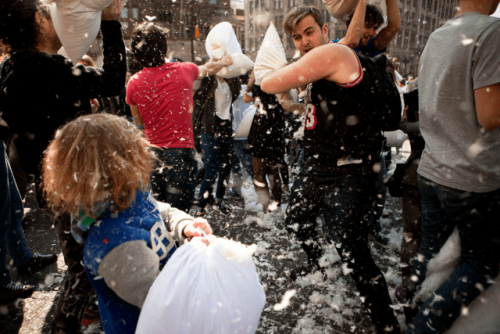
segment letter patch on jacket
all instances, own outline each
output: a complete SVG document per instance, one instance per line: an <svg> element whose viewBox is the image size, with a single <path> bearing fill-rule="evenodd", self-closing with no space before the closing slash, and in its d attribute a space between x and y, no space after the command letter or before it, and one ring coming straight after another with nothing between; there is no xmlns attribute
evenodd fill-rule
<svg viewBox="0 0 500 334"><path fill-rule="evenodd" d="M158 254L160 261L164 259L175 245L175 241L173 239L171 235L167 230L164 223L160 221L156 221L150 230L151 246L152 250Z"/></svg>

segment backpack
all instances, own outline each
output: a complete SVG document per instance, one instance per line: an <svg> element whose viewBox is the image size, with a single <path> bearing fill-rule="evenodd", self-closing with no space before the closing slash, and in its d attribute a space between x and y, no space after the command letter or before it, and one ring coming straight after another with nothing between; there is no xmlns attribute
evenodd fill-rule
<svg viewBox="0 0 500 334"><path fill-rule="evenodd" d="M358 57L364 70L364 75L368 74L373 84L372 92L371 93L374 100L374 105L375 113L380 116L377 119L382 130L385 131L392 131L397 130L402 116L402 110L400 94L396 86L391 73L387 68L387 57L383 54L373 58L358 54Z"/></svg>

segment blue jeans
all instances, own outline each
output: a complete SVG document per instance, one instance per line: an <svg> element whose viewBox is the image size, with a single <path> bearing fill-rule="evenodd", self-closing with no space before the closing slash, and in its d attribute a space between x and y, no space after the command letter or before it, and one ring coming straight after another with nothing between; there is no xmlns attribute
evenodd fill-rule
<svg viewBox="0 0 500 334"><path fill-rule="evenodd" d="M449 328L460 314L462 306L468 306L481 292L479 284L485 289L490 285L487 278L493 278L499 273L500 253L500 189L487 193L471 193L443 186L423 177L418 176L420 191L422 198L422 238L419 254L423 256L423 262L415 260L412 270L412 275L418 276L418 281L412 286L410 291L414 292L422 283L426 276L427 265L432 256L438 253L456 226L459 233L461 245L461 264L424 304L408 329L407 333L443 333Z"/></svg>
<svg viewBox="0 0 500 334"><path fill-rule="evenodd" d="M252 159L251 155L243 152L243 148L246 143L246 140L234 140L233 145L234 151L233 162L232 173L241 175L242 171L241 165L245 171L249 176L252 176Z"/></svg>
<svg viewBox="0 0 500 334"><path fill-rule="evenodd" d="M3 141L0 139L0 145L2 160L0 163L0 285L4 285L11 282L10 273L6 265L6 261L7 249L13 261L15 267L26 264L33 256L28 246L22 226L23 208L23 204L13 176Z"/></svg>
<svg viewBox="0 0 500 334"><path fill-rule="evenodd" d="M378 174L376 192L376 202L377 204L372 213L370 217L370 222L373 228L377 232L381 232L381 226L380 219L382 215L385 205L387 192L387 188L383 179L387 178L387 170L385 160L386 159L382 156L380 164L381 169Z"/></svg>
<svg viewBox="0 0 500 334"><path fill-rule="evenodd" d="M173 207L183 211L188 212L193 203L194 197L194 193L197 181L197 163L194 158L195 154L194 149L184 148L155 148L154 150L160 162L153 170L151 174L151 184L154 198L159 201L168 203Z"/></svg>
<svg viewBox="0 0 500 334"><path fill-rule="evenodd" d="M233 188L241 194L241 188L244 182L243 169L248 176L253 177L252 172L252 156L243 152L243 148L246 143L246 140L233 140L233 148L234 150L232 166L233 182Z"/></svg>
<svg viewBox="0 0 500 334"><path fill-rule="evenodd" d="M205 170L205 175L200 188L198 203L198 211L203 212L208 200L210 190L217 179L217 185L215 198L218 202L222 200L226 190L227 180L231 172L233 157L233 145L232 128L229 126L216 126L215 133L208 133L201 130L201 147L203 155L203 159Z"/></svg>
<svg viewBox="0 0 500 334"><path fill-rule="evenodd" d="M373 260L368 244L368 234L372 228L369 220L375 194L375 186L377 175L353 175L326 173L313 173L306 166L296 179L293 185L285 223L288 232L296 237L300 245L307 254L310 264L318 266L318 261L323 253L319 240L316 222L309 219L312 215L323 214L328 232L335 242L335 246L343 262L352 272L352 276L365 306L370 312L370 316L374 324L381 333L385 326L392 326L395 333L399 331L399 325L390 307L391 303L387 286L384 276Z"/></svg>

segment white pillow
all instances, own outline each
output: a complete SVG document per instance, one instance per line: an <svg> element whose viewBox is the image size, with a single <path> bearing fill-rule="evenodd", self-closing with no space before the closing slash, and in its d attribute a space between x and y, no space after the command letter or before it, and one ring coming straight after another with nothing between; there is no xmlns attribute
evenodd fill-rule
<svg viewBox="0 0 500 334"><path fill-rule="evenodd" d="M260 85L263 78L268 72L284 67L287 63L285 52L279 35L273 23L271 23L267 31L259 51L256 59L254 72L256 85Z"/></svg>
<svg viewBox="0 0 500 334"><path fill-rule="evenodd" d="M241 53L234 53L229 56L232 58L233 64L232 66L226 67L217 73L218 76L225 78L232 78L237 77L246 73L251 70L254 66L254 62L250 58L245 55Z"/></svg>
<svg viewBox="0 0 500 334"><path fill-rule="evenodd" d="M88 50L98 34L100 27L102 10L109 6L113 0L44 0L44 2L50 4L51 17L57 34L63 45L68 56L75 65ZM120 6L123 7L127 0L120 0Z"/></svg>
<svg viewBox="0 0 500 334"><path fill-rule="evenodd" d="M322 0L324 4L330 12L332 16L338 19L346 21L350 17L353 15L358 4L359 0Z"/></svg>
<svg viewBox="0 0 500 334"><path fill-rule="evenodd" d="M256 111L256 109L254 105L250 105L244 112L243 114L243 118L240 123L234 134L236 140L237 139L245 139L248 137L253 121L254 116Z"/></svg>
<svg viewBox="0 0 500 334"><path fill-rule="evenodd" d="M221 22L214 27L209 33L206 40L206 50L209 57L217 60L221 59L224 55L230 55L233 61L233 65L222 69L222 70L216 74L224 78L232 78L237 77L249 71L254 65L253 61L242 53L241 47L239 44L231 24L227 22Z"/></svg>
<svg viewBox="0 0 500 334"><path fill-rule="evenodd" d="M222 58L226 54L230 55L236 52L238 53L242 53L242 50L239 44L233 29L232 25L228 22L221 22L211 29L206 39L206 50L209 57L218 60ZM213 50L216 46L222 49L217 51Z"/></svg>

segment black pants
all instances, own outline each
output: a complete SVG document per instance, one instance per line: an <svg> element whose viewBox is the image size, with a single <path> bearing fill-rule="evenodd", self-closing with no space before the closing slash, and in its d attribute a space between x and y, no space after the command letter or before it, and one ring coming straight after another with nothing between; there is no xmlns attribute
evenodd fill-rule
<svg viewBox="0 0 500 334"><path fill-rule="evenodd" d="M17 150L14 144L14 141L12 141L9 146L8 151L9 159L13 174L20 194L22 199L25 199L27 189L28 181L27 183L28 174L22 167L19 157L17 153Z"/></svg>
<svg viewBox="0 0 500 334"><path fill-rule="evenodd" d="M418 188L408 185L403 184L402 210L403 226L403 237L401 247L401 252L400 257L402 266L401 270L403 290L403 298L406 299L406 295L410 281L410 277L413 263L417 255L421 242L421 219L422 215L421 200L421 196Z"/></svg>
<svg viewBox="0 0 500 334"><path fill-rule="evenodd" d="M84 312L95 291L90 282L82 263L83 259L83 255L84 245L76 242L71 233L70 224L70 215L67 213L55 217L55 228L58 235L61 248L67 267L67 272L65 277L52 322L52 334L80 333L80 330Z"/></svg>
<svg viewBox="0 0 500 334"><path fill-rule="evenodd" d="M291 199L287 211L286 226L289 233L295 236L306 253L311 263L317 263L323 252L318 241L319 237L316 228L316 224L307 219L312 215L321 212L325 219L326 225L344 265L352 271L351 275L374 324L381 334L386 327L392 327L395 333L399 332L399 324L390 307L391 303L386 282L382 273L373 260L368 244L368 235L371 228L369 219L375 204L375 184L377 180L377 175L356 175L326 174L320 175L309 172L300 174L294 183L291 193Z"/></svg>
<svg viewBox="0 0 500 334"><path fill-rule="evenodd" d="M168 203L173 207L188 213L193 203L194 196L198 172L197 163L194 158L195 154L194 149L184 148L154 148L153 150L158 160L151 173L150 180L154 198L159 201Z"/></svg>

